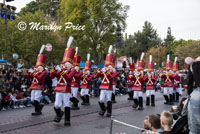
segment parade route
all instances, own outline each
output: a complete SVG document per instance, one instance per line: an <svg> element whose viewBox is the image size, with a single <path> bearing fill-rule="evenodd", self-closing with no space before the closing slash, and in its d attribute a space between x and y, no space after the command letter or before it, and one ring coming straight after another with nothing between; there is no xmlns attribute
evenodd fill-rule
<svg viewBox="0 0 200 134"><path fill-rule="evenodd" d="M9 134L14 133L27 134L25 133L33 134L37 133L38 134L48 133L55 134L60 134L65 133L72 134L76 133L78 134L83 132L86 134L108 134L110 129L110 118L104 117L100 117L98 114L99 109L98 102L98 98L91 98L91 106L81 106L79 111L71 111L71 127L64 127L62 119L60 123L54 123L53 120L55 114L53 109L53 105L46 105L43 110L43 115L39 116L31 116L31 112L33 111L33 107L3 111L1 111L0 116L1 120L0 121L0 133L5 133ZM146 107L144 102L144 110L142 111L135 110L131 107L134 101L127 101L127 95L117 96L117 103L113 105L113 118L142 128L143 119L148 115L154 113L154 114L162 112L164 110L169 110L171 106L162 104L164 101L161 93L157 91L156 96L156 107ZM119 134L140 133L140 131L126 126L120 125L122 124L113 123L113 134Z"/></svg>

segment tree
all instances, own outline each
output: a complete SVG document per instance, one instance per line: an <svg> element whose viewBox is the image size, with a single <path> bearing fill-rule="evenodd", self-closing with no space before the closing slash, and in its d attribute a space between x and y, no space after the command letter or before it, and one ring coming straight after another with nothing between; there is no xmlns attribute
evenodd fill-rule
<svg viewBox="0 0 200 134"><path fill-rule="evenodd" d="M75 40L73 44L74 47L77 46L80 48L79 51L79 55L81 55L83 61L86 60L86 55L87 53L91 53L91 58L96 62L94 63L99 64L103 62L103 55L106 54L108 49L109 45L112 45L116 43L116 34L115 32L117 28L117 24L118 24L124 29L126 25L125 20L127 16L128 6L124 6L116 0L77 0L75 3L74 0L61 0L60 4L59 15L60 20L61 18L61 23L64 28L66 26L65 22L72 22L74 26L81 25L81 26L85 26L85 30L73 30L72 28L65 30L62 31L63 35L63 37L67 40L69 36L74 36Z"/></svg>
<svg viewBox="0 0 200 134"><path fill-rule="evenodd" d="M39 10L43 11L43 12L45 15L46 16L56 17L57 13L57 11L59 8L59 0L35 0L37 1L32 1L25 6L27 7L22 8L20 12L20 15L24 15L30 12L30 13L34 13Z"/></svg>
<svg viewBox="0 0 200 134"><path fill-rule="evenodd" d="M184 44L180 45L178 45L175 49L175 55L176 55L180 58L178 59L183 59L189 56L192 57L194 57L195 58L199 56L200 48L200 41L188 40L190 41L185 41Z"/></svg>
<svg viewBox="0 0 200 134"><path fill-rule="evenodd" d="M166 60L167 51L167 47L162 45L154 47L153 47L145 53L144 60L146 64L145 64L146 66L146 68L149 62L149 55L152 55L153 62L157 64L156 65L155 67L157 68L162 66L162 62L165 62Z"/></svg>
<svg viewBox="0 0 200 134"><path fill-rule="evenodd" d="M168 46L172 44L175 39L175 38L171 33L171 28L169 26L167 30L167 35L165 39L164 40L164 44Z"/></svg>
<svg viewBox="0 0 200 134"><path fill-rule="evenodd" d="M26 16L19 16L16 21L9 21L8 24L8 38L9 42L8 47L8 60L14 63L18 62L12 58L12 54L15 53L19 54L19 59L22 59L25 63L27 67L29 67L35 64L37 57L38 54L40 49L43 44L51 43L53 45L53 49L51 53L43 52L48 55L47 56L47 61L46 63L50 65L51 62L56 63L60 63L61 60L63 55L65 46L57 40L56 41L55 35L53 35L51 31L45 30L35 31L37 30L30 30L29 22L40 22L42 26L43 25L47 24L45 18L45 16L42 11L37 11L33 14L34 13L29 13L28 12ZM4 25L0 25L0 29L2 29L0 32L1 37L0 42L0 53L1 51L4 56L6 53L5 31L5 27ZM27 25L27 29L24 31L20 31L17 26L20 21L24 21Z"/></svg>
<svg viewBox="0 0 200 134"><path fill-rule="evenodd" d="M147 51L151 48L153 47L161 44L161 40L158 35L156 30L155 30L150 22L146 21L145 22L142 31L135 32L133 36L124 42L124 46L125 47L121 48L125 50L121 50L123 55L129 55L134 57L134 59L139 59L142 52L146 52Z"/></svg>

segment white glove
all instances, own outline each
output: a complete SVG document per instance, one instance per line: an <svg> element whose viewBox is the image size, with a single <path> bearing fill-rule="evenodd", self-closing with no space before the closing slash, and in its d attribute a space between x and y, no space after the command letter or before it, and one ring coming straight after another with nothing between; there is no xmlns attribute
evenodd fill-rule
<svg viewBox="0 0 200 134"><path fill-rule="evenodd" d="M28 71L29 73L33 73L34 71L31 67Z"/></svg>
<svg viewBox="0 0 200 134"><path fill-rule="evenodd" d="M55 69L59 71L61 71L61 69L59 65L57 65Z"/></svg>
<svg viewBox="0 0 200 134"><path fill-rule="evenodd" d="M106 69L104 68L101 70L104 74L106 71Z"/></svg>

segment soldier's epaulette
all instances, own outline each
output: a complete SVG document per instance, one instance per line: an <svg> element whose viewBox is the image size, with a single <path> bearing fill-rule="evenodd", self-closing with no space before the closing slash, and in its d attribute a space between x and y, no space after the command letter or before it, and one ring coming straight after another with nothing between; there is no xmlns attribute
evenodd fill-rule
<svg viewBox="0 0 200 134"><path fill-rule="evenodd" d="M109 75L109 72L104 73L107 75Z"/></svg>

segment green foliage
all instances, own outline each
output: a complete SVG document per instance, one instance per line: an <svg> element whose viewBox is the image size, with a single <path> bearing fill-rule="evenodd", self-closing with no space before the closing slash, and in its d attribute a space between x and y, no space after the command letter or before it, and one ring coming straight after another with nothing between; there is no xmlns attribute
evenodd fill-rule
<svg viewBox="0 0 200 134"><path fill-rule="evenodd" d="M161 44L161 40L158 36L157 32L153 27L151 23L146 21L144 24L142 31L140 31L136 32L136 33L124 42L124 45L121 51L121 56L124 55L126 55L131 56L135 58L135 60L139 58L140 58L141 53L144 52L148 51L149 49L153 47Z"/></svg>
<svg viewBox="0 0 200 134"><path fill-rule="evenodd" d="M200 41L189 40L187 41L180 40L181 44L180 42L175 49L175 55L177 55L179 59L183 59L189 56L192 57L196 58L197 57L199 56L200 52Z"/></svg>
<svg viewBox="0 0 200 134"><path fill-rule="evenodd" d="M73 42L73 47L78 46L79 50L78 54L82 56L82 61L86 60L86 55L87 53L91 53L91 57L95 62L95 64L98 64L103 63L103 54L107 54L108 46L116 43L116 30L117 24L120 24L123 29L124 29L126 25L125 20L127 16L128 6L124 6L116 0L103 0L105 1L99 0L77 0L75 3L74 0L61 0L59 14L59 18L61 18L61 22L63 27L65 27L65 23L68 22L72 22L74 26L81 25L85 25L85 30L79 31L71 29L64 30L62 31L63 35L63 36L66 40L70 36L74 36L75 40L74 44Z"/></svg>
<svg viewBox="0 0 200 134"><path fill-rule="evenodd" d="M34 30L30 30L29 22L40 22L42 26L42 24L46 24L45 20L45 16L42 11L37 11L33 14L28 12L26 16L19 16L16 21L9 21L8 24L8 60L14 63L18 62L12 58L12 54L15 53L19 54L19 59L21 59L25 62L26 66L31 67L29 66L35 65L36 60L40 49L43 44L45 44L49 43L53 45L53 50L50 55L46 52L43 53L47 54L47 64L50 64L50 62L58 63L60 62L64 52L64 46L60 45L57 45L60 43L56 41L55 36L52 35L51 31L42 30L38 31ZM5 38L6 40L5 33L5 25L0 25L0 29L2 29L0 32L1 37L0 42L0 51L4 56L5 58L6 52L6 45ZM17 26L20 21L24 21L27 25L27 29L24 31L20 31Z"/></svg>

